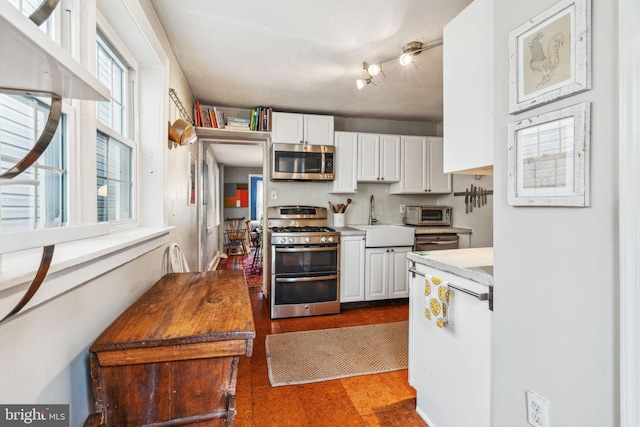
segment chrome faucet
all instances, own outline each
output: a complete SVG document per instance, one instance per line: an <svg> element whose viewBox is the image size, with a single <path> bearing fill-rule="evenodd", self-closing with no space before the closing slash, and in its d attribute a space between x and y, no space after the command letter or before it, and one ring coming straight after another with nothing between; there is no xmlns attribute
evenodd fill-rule
<svg viewBox="0 0 640 427"><path fill-rule="evenodd" d="M379 217L375 215L375 204L374 195L371 195L370 200L370 208L369 225L371 225L377 222Z"/></svg>

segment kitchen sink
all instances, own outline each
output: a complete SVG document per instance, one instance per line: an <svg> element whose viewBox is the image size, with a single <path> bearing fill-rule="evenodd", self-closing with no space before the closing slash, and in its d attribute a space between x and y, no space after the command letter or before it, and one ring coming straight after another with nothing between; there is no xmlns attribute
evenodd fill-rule
<svg viewBox="0 0 640 427"><path fill-rule="evenodd" d="M351 227L365 231L365 247L380 247L403 246L413 246L414 242L414 228L402 225L386 224L375 224L371 225L350 225Z"/></svg>

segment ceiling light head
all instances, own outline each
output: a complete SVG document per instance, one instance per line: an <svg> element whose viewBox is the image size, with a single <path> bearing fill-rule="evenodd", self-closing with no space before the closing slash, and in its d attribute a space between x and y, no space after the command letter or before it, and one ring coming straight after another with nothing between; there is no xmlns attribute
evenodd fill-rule
<svg viewBox="0 0 640 427"><path fill-rule="evenodd" d="M381 64L379 63L374 63L367 66L366 69L369 74L369 75L374 76L380 73L381 71Z"/></svg>
<svg viewBox="0 0 640 427"><path fill-rule="evenodd" d="M373 82L371 78L366 78L368 79L358 79L356 82L357 88L360 89L364 88L367 85Z"/></svg>
<svg viewBox="0 0 640 427"><path fill-rule="evenodd" d="M423 48L423 43L415 41L405 44L402 49L403 53L400 57L399 61L401 65L407 65L413 62L413 57L418 55L422 52Z"/></svg>

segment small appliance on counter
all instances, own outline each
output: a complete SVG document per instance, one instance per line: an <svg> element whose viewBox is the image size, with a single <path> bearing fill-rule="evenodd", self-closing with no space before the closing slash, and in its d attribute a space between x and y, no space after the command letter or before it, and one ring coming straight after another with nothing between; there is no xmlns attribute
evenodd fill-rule
<svg viewBox="0 0 640 427"><path fill-rule="evenodd" d="M422 226L452 226L452 208L447 206L428 206L407 206L404 221L405 225Z"/></svg>
<svg viewBox="0 0 640 427"><path fill-rule="evenodd" d="M459 237L456 233L444 231L444 228L452 226L452 208L448 206L434 206L407 206L405 217L403 221L406 225L416 226L414 249L416 251L428 251L452 249L459 249ZM434 233L432 232L424 233L420 231L420 227L443 228L442 232Z"/></svg>

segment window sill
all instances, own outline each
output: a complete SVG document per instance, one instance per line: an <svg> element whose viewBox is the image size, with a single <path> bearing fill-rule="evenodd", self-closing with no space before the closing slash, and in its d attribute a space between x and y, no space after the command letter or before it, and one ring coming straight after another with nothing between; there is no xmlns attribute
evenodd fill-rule
<svg viewBox="0 0 640 427"><path fill-rule="evenodd" d="M137 227L137 228L120 231L106 235L61 243L56 245L51 265L46 278L41 287L21 312L25 311L64 293L153 250L168 243L170 230L174 227ZM40 248L16 253L9 253L2 255L0 273L0 318L14 307L27 290L38 268L42 254Z"/></svg>

